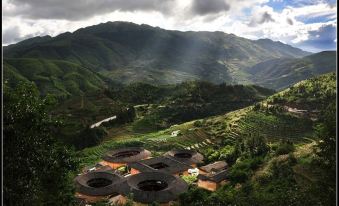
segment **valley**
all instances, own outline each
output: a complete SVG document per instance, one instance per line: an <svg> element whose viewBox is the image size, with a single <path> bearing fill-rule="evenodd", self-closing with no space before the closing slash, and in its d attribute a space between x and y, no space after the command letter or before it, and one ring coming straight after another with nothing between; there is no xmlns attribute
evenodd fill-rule
<svg viewBox="0 0 339 206"><path fill-rule="evenodd" d="M159 161L153 169L168 167L161 160L170 151L191 151L202 155L204 159L192 168L199 171L206 165L225 163L227 167L223 174L223 184L212 190L201 186L201 178L184 170L177 174L174 180L188 186L175 196L175 205L196 206L229 205L257 206L314 205L334 205L335 189L335 179L336 107L336 51L324 51L317 53L310 53L283 43L266 39L252 40L221 32L202 32L166 30L156 27L125 22L107 22L52 37L48 36L31 38L12 45L4 46L3 72L4 76L4 113L6 141L6 152L13 155L6 157L7 190L14 195L6 201L11 203L22 195L34 205L52 205L56 202L66 202L70 205L117 205L98 200L87 202L91 198L78 196L80 186L73 181L83 182L91 175L99 181L92 183L86 182L96 193L108 181L94 177L108 168L111 175L123 171L128 179L134 179L129 163L119 170L115 163L104 165L95 171L107 152L125 150L134 152L132 148L140 148L153 154L137 161ZM141 182L145 191L167 187L166 181L152 182ZM123 187L132 187L130 181L125 181L119 194L124 194L125 206L134 200ZM26 194L21 185L35 189ZM15 164L19 157L22 164ZM40 192L37 196L35 190Z"/></svg>

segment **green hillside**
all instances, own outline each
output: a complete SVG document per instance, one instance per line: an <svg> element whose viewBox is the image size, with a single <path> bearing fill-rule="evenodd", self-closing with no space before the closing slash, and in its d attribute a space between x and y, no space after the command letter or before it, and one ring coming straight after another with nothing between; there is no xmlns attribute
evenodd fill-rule
<svg viewBox="0 0 339 206"><path fill-rule="evenodd" d="M108 149L129 146L142 146L158 155L172 148L183 148L194 149L204 154L206 163L221 160L226 160L230 164L229 177L229 183L215 192L208 192L191 185L189 191L180 197L180 205L277 205L336 205L333 200L335 196L333 180L333 169L329 169L323 161L325 150L323 144L329 144L324 135L334 135L323 131L333 131L321 129L327 127L334 122L326 122L330 116L335 117L335 111L331 105L335 105L336 89L336 77L334 73L324 75L300 82L292 87L251 106L221 115L188 122L173 126L167 129L147 134L133 134L123 139L108 139L98 146L85 149L80 152L81 160L83 166L95 163ZM182 134L176 137L169 135L176 130L180 130ZM288 109L295 105L302 113L295 112ZM316 118L311 118L308 114L317 109ZM325 154L335 156L335 152Z"/></svg>
<svg viewBox="0 0 339 206"><path fill-rule="evenodd" d="M172 84L190 80L203 80L218 83L226 82L231 83L248 83L248 76L243 69L269 59L302 57L309 53L282 43L269 40L259 40L255 41L220 32L187 32L171 31L144 25L140 25L124 22L109 22L80 29L72 33L68 32L54 37L38 37L21 42L17 44L4 47L4 58L38 58L68 61L99 72L116 81L126 84L134 82L142 82L156 84Z"/></svg>
<svg viewBox="0 0 339 206"><path fill-rule="evenodd" d="M82 131L86 131L89 126L99 121L115 115L119 116L117 120L103 126L98 129L100 138L94 133L88 136L89 139L95 139L95 141L88 144L87 146L92 146L99 143L102 138L109 138L116 133L120 133L126 129L123 125L127 123L129 133L146 133L172 127L170 126L192 120L220 114L237 109L245 107L262 100L273 93L273 91L257 86L227 85L226 84L216 85L211 83L195 81L196 82L187 82L176 85L158 86L140 83L137 83L122 87L115 87L100 91L88 93L82 96L74 96L60 103L51 113L55 116L61 117L66 123L60 136L63 137L66 142L81 148L86 146ZM132 117L133 120L128 119L126 121L124 117ZM106 132L102 134L99 130ZM82 146L79 146L79 141Z"/></svg>
<svg viewBox="0 0 339 206"><path fill-rule="evenodd" d="M326 51L314 54L301 58L282 58L269 60L258 64L245 70L253 76L250 76L250 80L259 85L269 88L279 90L286 88L302 80L307 79L311 77L330 72L336 71L336 51Z"/></svg>
<svg viewBox="0 0 339 206"><path fill-rule="evenodd" d="M81 95L86 92L90 92L105 88L108 80L102 76L84 67L77 64L61 60L53 60L29 58L6 58L4 61L4 81L8 82L7 86L12 87L18 84L19 81L34 82L42 95L51 94L61 98L66 98L75 95Z"/></svg>
<svg viewBox="0 0 339 206"><path fill-rule="evenodd" d="M269 104L287 105L298 108L303 108L307 110L318 110L316 111L324 110L331 102L335 102L336 94L336 73L332 72L327 74L311 78L300 82L287 89L272 96L268 100Z"/></svg>
<svg viewBox="0 0 339 206"><path fill-rule="evenodd" d="M312 142L314 138L314 125L318 123L307 116L298 115L283 108L283 105L291 105L287 103L298 100L299 104L299 109L309 109L309 103L313 104L313 94L323 94L317 101L325 102L327 106L335 101L336 94L335 73L330 73L301 82L288 89L269 97L261 102L245 108L227 113L223 115L209 117L192 121L174 126L165 130L141 136L143 138L151 137L155 141L160 140L166 147L170 147L166 141L171 141L174 147L190 147L198 150L203 153L207 152L209 148L217 148L223 145L236 145L238 141L246 141L246 139L257 138L262 139L272 144L275 144L282 140L288 140L300 144ZM170 138L161 138L162 134L167 134L178 129L183 129L183 136L200 134L201 138L192 138L192 141L176 143ZM300 96L294 91L305 87L314 89L312 93L303 93L305 96ZM136 141L139 138L133 138L122 142ZM106 144L115 144L116 140L111 140ZM318 108L321 112L325 110L323 106ZM104 143L101 147L107 148ZM146 144L145 147L149 147L152 145ZM276 100L279 96L280 100Z"/></svg>

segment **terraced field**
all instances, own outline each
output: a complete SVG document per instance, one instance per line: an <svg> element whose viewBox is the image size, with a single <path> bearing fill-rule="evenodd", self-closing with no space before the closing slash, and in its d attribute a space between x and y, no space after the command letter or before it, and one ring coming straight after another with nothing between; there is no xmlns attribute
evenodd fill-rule
<svg viewBox="0 0 339 206"><path fill-rule="evenodd" d="M194 128L193 122L189 122L184 124L180 125L164 130L158 132L141 135L135 135L125 139L113 139L104 141L103 143L97 146L91 148L87 148L83 150L79 153L80 160L81 162L81 166L87 166L95 163L99 161L102 155L106 152L111 149L122 147L135 146L141 146L151 151L155 157L171 149L176 148L189 148L198 150L199 148L209 146L214 144L213 140L209 138L208 134L203 130L198 128ZM171 132L175 130L180 130L182 134L175 137L171 136Z"/></svg>
<svg viewBox="0 0 339 206"><path fill-rule="evenodd" d="M272 141L284 139L288 139L292 141L302 141L302 138L310 135L309 133L312 129L312 122L307 119L297 118L287 114L275 115L270 114L266 114L262 112L251 112L238 122L238 127L233 132L239 135L239 134L247 136L262 136Z"/></svg>
<svg viewBox="0 0 339 206"><path fill-rule="evenodd" d="M288 139L296 142L306 140L302 138L312 137L312 128L313 124L310 119L296 117L286 112L287 113L274 114L263 111L253 111L251 107L243 109L218 117L206 121L205 128L208 131L214 136L226 139L231 140L248 136L262 136L269 140L274 141L284 139Z"/></svg>
<svg viewBox="0 0 339 206"><path fill-rule="evenodd" d="M256 137L264 137L268 143L273 143L283 139L287 139L296 143L310 142L310 138L313 138L312 127L312 121L307 119L295 117L287 113L275 114L267 113L263 111L254 111L252 106L238 110L222 115L196 121L202 121L202 126L198 127L194 126L194 121L188 122L180 125L176 125L168 129L152 133L144 134L131 134L123 138L106 139L101 145L83 150L80 154L82 165L85 166L92 164L100 160L101 156L107 151L111 149L128 146L141 146L151 151L155 157L169 150L175 148L182 148L198 150L203 153L209 148L217 149L221 144L234 144L239 138ZM180 130L182 134L175 137L171 136L171 131Z"/></svg>

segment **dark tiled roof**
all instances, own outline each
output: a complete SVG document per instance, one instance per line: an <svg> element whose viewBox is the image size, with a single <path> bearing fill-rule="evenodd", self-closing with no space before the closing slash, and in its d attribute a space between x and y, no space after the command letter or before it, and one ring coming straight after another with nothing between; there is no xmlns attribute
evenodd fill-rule
<svg viewBox="0 0 339 206"><path fill-rule="evenodd" d="M139 162L134 162L136 163L131 163L130 162L129 167L136 169L141 172L150 172L155 171L157 170L145 164L143 164Z"/></svg>
<svg viewBox="0 0 339 206"><path fill-rule="evenodd" d="M110 172L114 173L114 171L111 167L106 165L107 166L102 166L98 167L95 171L92 172L103 171Z"/></svg>
<svg viewBox="0 0 339 206"><path fill-rule="evenodd" d="M130 167L138 170L141 172L159 171L171 174L175 174L175 173L187 171L187 170L192 168L190 165L183 163L169 157L162 156L149 159L142 160L138 162L129 164Z"/></svg>
<svg viewBox="0 0 339 206"><path fill-rule="evenodd" d="M76 191L82 194L92 196L105 196L115 194L117 194L115 185L119 182L123 180L123 177L115 173L104 171L93 171L95 172L91 172L81 175L77 176L74 181L75 181ZM101 187L93 187L89 185L90 180L94 180L96 179L104 179L111 183L105 186Z"/></svg>
<svg viewBox="0 0 339 206"><path fill-rule="evenodd" d="M120 182L117 186L118 192L123 195L126 196L132 193L133 195L133 200L136 202L143 203L145 204L155 202L162 203L166 203L171 201L177 199L180 194L187 191L188 187L187 183L180 178L176 177L172 175L161 172L145 172L141 173L127 177L124 181ZM151 181L159 181L163 182L168 186L158 191L147 191L140 189L140 182Z"/></svg>
<svg viewBox="0 0 339 206"><path fill-rule="evenodd" d="M166 153L165 152L165 156L168 156L179 161L187 164L191 164L202 163L203 159L204 159L203 155L202 155L196 151L192 150L177 149L173 150L172 150Z"/></svg>
<svg viewBox="0 0 339 206"><path fill-rule="evenodd" d="M204 180L212 181L218 183L222 181L227 179L228 175L228 170L223 170L216 173L212 174L211 173L207 174L199 174L197 178L201 180L202 180L206 181Z"/></svg>
<svg viewBox="0 0 339 206"><path fill-rule="evenodd" d="M111 151L107 152L103 157L104 160L109 162L116 163L129 163L134 162L147 158L151 156L151 152L142 148L136 147L130 147L128 148L124 148Z"/></svg>
<svg viewBox="0 0 339 206"><path fill-rule="evenodd" d="M221 171L227 169L228 165L225 161L219 161L215 162L211 164L209 164L205 166L200 167L199 169L203 170L204 171L209 173L213 171L216 172Z"/></svg>

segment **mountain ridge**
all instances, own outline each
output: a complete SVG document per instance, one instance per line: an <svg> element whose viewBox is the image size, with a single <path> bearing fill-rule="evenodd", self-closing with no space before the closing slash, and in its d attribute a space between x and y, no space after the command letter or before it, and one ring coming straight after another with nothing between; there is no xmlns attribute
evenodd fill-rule
<svg viewBox="0 0 339 206"><path fill-rule="evenodd" d="M201 80L216 83L250 83L244 72L245 68L266 60L282 57L300 57L310 54L309 53L282 43L269 40L251 40L221 32L202 32L166 30L158 27L122 22L109 22L78 29L73 32L62 33L55 37L37 37L4 47L4 58L39 58L69 61L91 69L121 83L128 84L136 81L149 83L164 84L178 83L189 80Z"/></svg>

